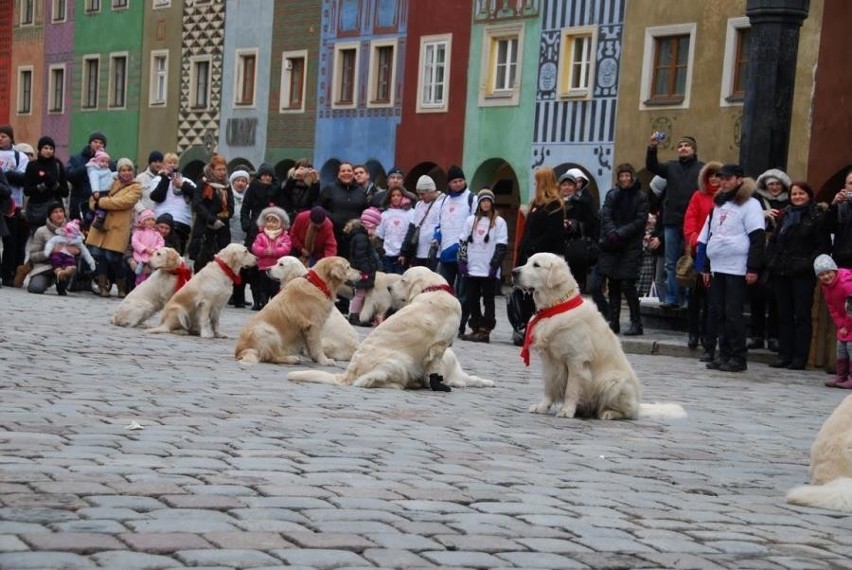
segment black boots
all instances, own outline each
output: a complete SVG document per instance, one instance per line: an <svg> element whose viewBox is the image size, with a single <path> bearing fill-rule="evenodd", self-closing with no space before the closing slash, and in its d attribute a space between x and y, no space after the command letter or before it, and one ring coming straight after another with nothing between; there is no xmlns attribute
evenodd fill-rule
<svg viewBox="0 0 852 570"><path fill-rule="evenodd" d="M638 336L643 335L643 328L641 323L636 322L632 322L629 329L622 334L625 336Z"/></svg>

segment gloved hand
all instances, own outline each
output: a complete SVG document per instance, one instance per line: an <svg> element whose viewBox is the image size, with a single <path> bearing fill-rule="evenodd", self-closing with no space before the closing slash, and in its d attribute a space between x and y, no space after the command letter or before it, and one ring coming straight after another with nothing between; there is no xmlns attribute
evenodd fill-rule
<svg viewBox="0 0 852 570"><path fill-rule="evenodd" d="M462 275L468 275L468 267L467 263L463 262L459 262L458 265L459 273Z"/></svg>
<svg viewBox="0 0 852 570"><path fill-rule="evenodd" d="M488 277L494 279L492 278L496 278L498 270L498 267L492 266L490 266L489 271Z"/></svg>
<svg viewBox="0 0 852 570"><path fill-rule="evenodd" d="M44 183L41 183L37 184L36 189L39 193L45 193L48 189L47 185Z"/></svg>
<svg viewBox="0 0 852 570"><path fill-rule="evenodd" d="M225 227L225 225L223 221L218 219L210 226L214 230L219 230Z"/></svg>

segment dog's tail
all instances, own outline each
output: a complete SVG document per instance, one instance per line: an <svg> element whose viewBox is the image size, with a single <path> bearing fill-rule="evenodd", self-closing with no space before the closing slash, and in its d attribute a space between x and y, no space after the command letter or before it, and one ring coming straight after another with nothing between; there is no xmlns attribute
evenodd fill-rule
<svg viewBox="0 0 852 570"><path fill-rule="evenodd" d="M343 374L329 372L321 370L310 369L308 370L302 370L289 373L287 379L294 382L320 383L327 384L342 385Z"/></svg>
<svg viewBox="0 0 852 570"><path fill-rule="evenodd" d="M640 403L639 418L670 419L682 419L687 417L687 414L683 407L678 404L672 403L662 403L657 402L653 403Z"/></svg>
<svg viewBox="0 0 852 570"><path fill-rule="evenodd" d="M242 365L248 366L252 366L260 362L260 356L256 349L252 348L248 348L237 352L236 357Z"/></svg>
<svg viewBox="0 0 852 570"><path fill-rule="evenodd" d="M786 501L791 504L834 510L852 513L852 478L846 477L841 477L828 482L822 485L806 485L797 487L789 491L786 497Z"/></svg>

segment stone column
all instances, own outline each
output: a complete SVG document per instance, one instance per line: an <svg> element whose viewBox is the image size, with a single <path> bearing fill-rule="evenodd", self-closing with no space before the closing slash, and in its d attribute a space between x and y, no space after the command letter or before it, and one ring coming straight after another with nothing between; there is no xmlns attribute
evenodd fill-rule
<svg viewBox="0 0 852 570"><path fill-rule="evenodd" d="M786 169L800 28L804 19L808 16L810 0L747 0L746 13L750 20L751 32L748 74L744 103L740 155L740 162L748 176L756 176L770 168Z"/></svg>

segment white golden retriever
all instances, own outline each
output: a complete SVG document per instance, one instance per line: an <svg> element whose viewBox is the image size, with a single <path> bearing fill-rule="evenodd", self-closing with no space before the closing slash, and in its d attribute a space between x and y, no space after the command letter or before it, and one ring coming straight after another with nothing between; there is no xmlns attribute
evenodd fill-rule
<svg viewBox="0 0 852 570"><path fill-rule="evenodd" d="M346 370L338 374L320 370L293 371L287 378L292 381L348 385L368 388L379 387L406 389L428 387L435 374L450 386L494 386L492 381L465 374L449 348L455 336L461 314L461 306L441 276L423 267L415 267L406 271L394 288L394 294L407 304L371 331L358 348Z"/></svg>
<svg viewBox="0 0 852 570"><path fill-rule="evenodd" d="M187 267L179 253L172 248L163 247L157 249L151 258L150 265L155 271L142 283L133 289L121 302L110 320L111 324L124 327L138 327L163 307L175 292L180 273L182 279L188 279L191 275L191 270Z"/></svg>
<svg viewBox="0 0 852 570"><path fill-rule="evenodd" d="M811 484L798 487L789 491L786 498L789 503L852 513L852 395L845 398L824 423L811 448L811 463L809 472Z"/></svg>
<svg viewBox="0 0 852 570"><path fill-rule="evenodd" d="M358 335L346 318L338 309L332 307L328 317L323 324L321 334L322 349L327 357L336 361L349 361L360 343ZM280 282L282 288L293 279L304 276L308 270L300 260L291 256L284 256L279 259L276 264L266 271L269 275ZM303 350L303 355L308 356L307 352Z"/></svg>
<svg viewBox="0 0 852 570"><path fill-rule="evenodd" d="M146 330L150 333L197 334L205 338L228 338L219 329L220 315L232 292L232 286L242 268L256 266L257 260L244 245L233 243L225 247L184 286L171 297L164 307L159 326Z"/></svg>
<svg viewBox="0 0 852 570"><path fill-rule="evenodd" d="M398 274L380 272L376 271L374 287L368 290L365 296L364 303L359 315L360 320L365 323L371 323L376 318L380 323L386 316L390 309L398 310L403 305L394 300L391 294L391 287L400 281L402 276Z"/></svg>
<svg viewBox="0 0 852 570"><path fill-rule="evenodd" d="M673 404L642 404L640 411L641 388L637 377L626 357L618 340L592 302L584 301L576 305L580 290L564 259L551 253L539 253L530 257L526 264L513 270L514 287L533 291L533 297L539 312L527 325L528 335L532 335L531 347L541 356L544 382L544 397L539 403L531 406L529 412L547 414L554 402L561 402L557 417L590 417L602 419L635 419L641 416L684 417L684 413L681 407ZM558 307L571 309L556 313Z"/></svg>
<svg viewBox="0 0 852 570"><path fill-rule="evenodd" d="M235 350L235 357L245 364L254 364L260 362L269 362L283 364L296 364L300 362L299 354L304 351L319 365L333 365L334 361L325 355L321 336L323 327L334 307L334 292L342 282L359 279L360 273L352 268L346 259L337 256L320 259L302 278L293 279L258 313L246 323L240 333Z"/></svg>

